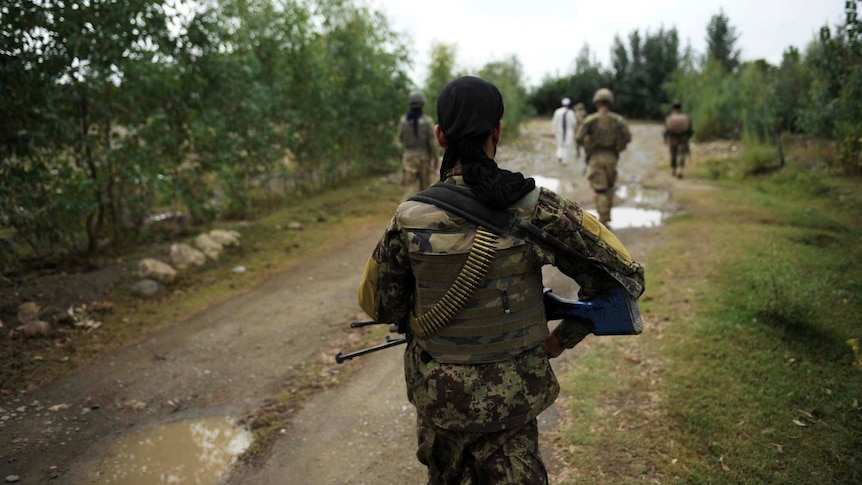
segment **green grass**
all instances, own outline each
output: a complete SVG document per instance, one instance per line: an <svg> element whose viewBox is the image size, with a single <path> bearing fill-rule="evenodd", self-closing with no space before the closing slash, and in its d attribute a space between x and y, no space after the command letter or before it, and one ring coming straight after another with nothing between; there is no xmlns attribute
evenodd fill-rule
<svg viewBox="0 0 862 485"><path fill-rule="evenodd" d="M582 359L561 379L571 415L561 441L575 447L567 458L580 470L576 483L757 483L784 484L862 483L862 368L849 340L862 338L862 224L862 191L858 180L842 179L789 167L770 175L716 182L717 190L678 194L688 213L671 221L665 229L665 244L647 258L647 292L640 303L648 326L638 342L593 338ZM611 413L607 408L633 401L634 417ZM635 366L620 357L634 351L640 356ZM711 176L710 167L704 166L700 175Z"/></svg>

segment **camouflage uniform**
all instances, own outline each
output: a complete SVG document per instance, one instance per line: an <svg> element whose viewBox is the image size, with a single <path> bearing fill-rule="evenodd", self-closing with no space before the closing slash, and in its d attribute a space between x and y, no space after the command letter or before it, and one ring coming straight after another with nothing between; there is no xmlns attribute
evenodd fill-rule
<svg viewBox="0 0 862 485"><path fill-rule="evenodd" d="M538 451L537 415L555 401L560 389L550 365L543 341L548 331L541 299L533 300L535 288L541 293L541 265L552 264L579 283L581 298L588 298L616 284L604 271L573 262L518 239L502 237L497 245L499 249L486 279L454 322L432 337L413 335L403 358L408 397L418 411L418 459L427 466L430 484L469 484L492 483L547 484L547 476ZM433 302L423 300L435 291L434 281L450 282L462 267L452 259L466 260L477 226L429 204L409 200L401 204L369 260L359 292L360 306L379 322L401 322L432 306ZM612 233L577 205L547 190L537 188L509 209L597 263L643 282L643 268L634 261ZM513 336L525 345L517 351L485 351L496 343L457 335L469 322L460 322L461 315L476 312L484 318L487 326L504 328L510 316L509 308L497 308L496 317L485 316L500 299L481 295L505 294L510 290L511 313L529 325L523 330L500 334L501 341ZM563 321L553 332L563 347L572 348L589 333L580 322ZM445 182L465 185L462 176L449 177ZM514 272L526 275L513 278L492 276ZM454 356L434 346L441 342L442 348L455 349ZM513 290L534 276L539 279ZM457 353L459 344L468 350ZM531 337L537 329L538 339Z"/></svg>
<svg viewBox="0 0 862 485"><path fill-rule="evenodd" d="M403 148L402 163L403 167L402 178L402 184L412 191L420 191L431 185L434 173L433 161L437 159L437 144L434 132L434 122L430 116L423 114L417 124L417 129L414 133L412 121L405 115L401 117L399 129L399 139Z"/></svg>
<svg viewBox="0 0 862 485"><path fill-rule="evenodd" d="M596 210L602 223L608 223L611 219L611 212L617 176L617 166L620 152L624 149L631 140L631 135L624 117L610 111L603 112L599 111L586 117L577 134L576 140L585 147L589 167L587 175L591 187L595 193Z"/></svg>
<svg viewBox="0 0 862 485"><path fill-rule="evenodd" d="M670 162L672 170L672 174L682 177L685 160L689 152L689 140L693 134L693 128L691 119L688 115L680 111L676 111L666 118L665 123L664 140L668 144L670 151Z"/></svg>
<svg viewBox="0 0 862 485"><path fill-rule="evenodd" d="M585 120L587 113L583 103L577 103L574 109L577 126L582 126ZM581 157L581 151L582 143L576 140L576 157L579 158Z"/></svg>

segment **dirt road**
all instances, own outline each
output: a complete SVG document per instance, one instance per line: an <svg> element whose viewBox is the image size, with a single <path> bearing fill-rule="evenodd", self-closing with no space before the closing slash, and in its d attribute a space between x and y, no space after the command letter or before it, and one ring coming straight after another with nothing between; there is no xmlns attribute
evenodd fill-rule
<svg viewBox="0 0 862 485"><path fill-rule="evenodd" d="M312 258L239 297L206 310L135 345L110 354L93 365L36 392L0 403L0 413L10 416L0 428L0 478L15 475L23 483L169 483L173 474L161 474L158 482L134 481L106 472L106 463L118 455L116 442L136 432L183 420L215 416L238 417L256 409L281 386L287 371L309 361L330 362L337 342L345 341L346 323L359 315L354 293L365 261L387 221L382 221L346 238L337 250ZM366 356L352 379L312 396L281 433L265 463L236 470L218 483L241 484L391 484L422 483L424 474L414 457L414 409L407 403L398 349ZM672 188L685 182L669 178L659 126L633 124L633 141L621 160L617 207L672 212ZM591 209L591 194L582 175L582 162L560 166L552 155L552 140L545 136L548 120L535 120L526 127L526 136L511 145L501 145L497 158L502 167L520 171ZM660 238L660 227L620 228L611 226L639 261ZM574 295L576 287L552 269L547 270L545 284L561 294ZM555 406L540 417L544 431L554 426L557 410ZM577 363L577 350L555 363L560 369ZM551 449L543 448L552 475L558 473Z"/></svg>

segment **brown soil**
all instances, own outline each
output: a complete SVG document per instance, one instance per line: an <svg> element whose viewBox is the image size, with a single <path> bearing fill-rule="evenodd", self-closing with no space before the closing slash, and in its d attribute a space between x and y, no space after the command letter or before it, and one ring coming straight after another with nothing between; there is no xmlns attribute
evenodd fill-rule
<svg viewBox="0 0 862 485"><path fill-rule="evenodd" d="M344 484L386 484L423 483L425 473L414 457L415 411L406 400L399 349L378 352L339 366L332 361L336 351L353 349L368 341L368 331L349 330L346 322L363 317L355 301L355 290L366 260L385 225L385 219L346 236L336 249L315 255L244 294L201 311L193 317L173 323L136 344L112 351L68 376L24 394L1 397L0 415L25 407L0 427L0 476L19 475L24 483L89 483L113 441L136 429L185 418L215 415L254 417L273 403L273 397L284 390L311 393L301 406L292 406L280 416L290 418L279 430L271 450L234 469L226 484L264 484L307 483ZM632 124L633 142L620 160L620 186L639 186L670 194L667 198L645 203L618 198L616 206L635 205L675 213L674 192L695 187L693 181L671 179L658 125ZM582 162L561 166L553 157L552 140L546 136L548 120L539 119L527 124L524 136L511 145L502 145L497 158L502 167L560 180L560 193L592 208L590 191L582 174ZM2 295L0 308L6 321L13 303L43 294L71 294L58 300L58 306L101 299L127 268L115 264L110 269L46 278L26 285L28 294ZM651 248L661 242L661 227L615 231L637 260L647 259ZM548 434L561 419L556 405L542 415L543 449L553 479L566 475L561 463L555 460ZM546 285L565 295L575 295L576 286L550 267L546 273ZM579 348L554 362L560 372L577 360ZM319 385L303 385L296 374L312 377ZM49 407L61 404L69 407L50 412ZM4 360L11 350L5 342Z"/></svg>

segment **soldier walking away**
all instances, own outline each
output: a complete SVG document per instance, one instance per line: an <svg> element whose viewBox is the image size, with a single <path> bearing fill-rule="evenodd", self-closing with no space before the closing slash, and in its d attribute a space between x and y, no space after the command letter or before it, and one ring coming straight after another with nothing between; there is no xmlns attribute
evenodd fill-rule
<svg viewBox="0 0 862 485"><path fill-rule="evenodd" d="M427 467L429 485L501 484L547 484L547 474L539 452L537 416L554 402L560 389L549 360L574 346L595 330L589 320L564 320L550 333L543 304L542 265L553 264L580 285L580 299L590 299L618 284L610 275L622 275L643 286L644 273L615 236L592 215L548 189L536 187L534 179L499 168L493 158L502 133L503 97L493 84L469 75L449 82L438 97L436 139L445 150L440 170L441 181L429 190L467 194L472 202L461 213L502 212L543 229L569 251L544 249L509 234L489 234L483 225L422 200L426 191L400 204L368 261L358 293L361 308L378 322L398 322L408 338L404 361L407 396L417 410L418 460ZM478 245L486 263L479 275L468 267ZM430 327L425 323L442 308L449 314ZM475 286L462 292L462 278L474 280ZM450 288L456 288L461 301L452 303ZM586 264L575 253L597 263ZM627 290L635 299L641 292Z"/></svg>
<svg viewBox="0 0 862 485"><path fill-rule="evenodd" d="M595 194L596 209L599 215L599 219L604 225L610 222L617 175L617 167L619 155L631 140L631 135L626 122L623 117L611 111L614 99L613 94L609 89L601 88L594 95L593 102L596 106L598 111L588 116L578 130L577 139L585 148L588 166L587 178Z"/></svg>
<svg viewBox="0 0 862 485"><path fill-rule="evenodd" d="M672 171L672 175L682 179L685 160L690 153L689 146L689 140L694 134L692 122L688 114L684 113L680 102L674 102L672 106L672 113L665 119L664 143L669 146L670 152L670 160Z"/></svg>
<svg viewBox="0 0 862 485"><path fill-rule="evenodd" d="M583 103L579 102L574 107L575 116L578 126L582 125L587 115L587 112ZM582 144L576 141L576 158L579 159L581 158Z"/></svg>
<svg viewBox="0 0 862 485"><path fill-rule="evenodd" d="M424 114L423 109L426 99L422 92L414 91L408 95L408 112L400 119L399 134L399 139L403 149L402 160L402 183L407 189L410 194L424 189L431 185L431 180L438 161L436 141L434 137L434 122L430 116Z"/></svg>
<svg viewBox="0 0 862 485"><path fill-rule="evenodd" d="M563 98L561 102L561 107L555 110L551 123L551 132L555 139L557 145L556 154L558 161L562 164L567 164L574 160L576 151L575 142L575 137L577 125L577 120L574 111L570 108L571 100L568 98Z"/></svg>

